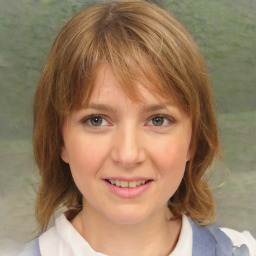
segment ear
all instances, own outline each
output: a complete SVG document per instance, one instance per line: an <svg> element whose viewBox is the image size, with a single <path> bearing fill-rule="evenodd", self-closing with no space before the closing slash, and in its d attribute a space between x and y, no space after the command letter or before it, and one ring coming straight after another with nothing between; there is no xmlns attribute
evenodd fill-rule
<svg viewBox="0 0 256 256"><path fill-rule="evenodd" d="M192 156L191 150L189 149L187 153L186 160L187 162L191 160Z"/></svg>
<svg viewBox="0 0 256 256"><path fill-rule="evenodd" d="M69 164L69 159L67 151L65 146L64 144L61 148L61 158L65 163Z"/></svg>
<svg viewBox="0 0 256 256"><path fill-rule="evenodd" d="M186 161L190 161L194 156L194 146L193 148L192 144L191 142L187 152Z"/></svg>

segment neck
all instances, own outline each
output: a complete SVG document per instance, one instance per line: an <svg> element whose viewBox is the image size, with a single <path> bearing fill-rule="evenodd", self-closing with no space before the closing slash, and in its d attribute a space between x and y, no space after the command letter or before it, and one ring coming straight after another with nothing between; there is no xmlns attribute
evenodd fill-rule
<svg viewBox="0 0 256 256"><path fill-rule="evenodd" d="M177 242L181 228L181 219L170 220L170 218L167 219L166 213L167 209L161 209L161 211L145 221L134 224L118 224L114 223L99 213L89 206L87 206L73 219L72 224L92 247L96 251L109 255L118 256L138 255L145 256L157 255L166 256L172 252ZM173 216L168 212L169 217Z"/></svg>

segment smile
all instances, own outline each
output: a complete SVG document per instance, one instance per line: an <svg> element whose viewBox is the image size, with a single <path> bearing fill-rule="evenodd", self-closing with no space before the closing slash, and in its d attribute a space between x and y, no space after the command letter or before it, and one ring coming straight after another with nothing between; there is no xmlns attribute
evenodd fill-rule
<svg viewBox="0 0 256 256"><path fill-rule="evenodd" d="M143 185L149 182L151 180L141 180L131 181L115 180L110 179L112 180L110 180L106 179L107 182L113 185L123 188L135 188L139 186Z"/></svg>
<svg viewBox="0 0 256 256"><path fill-rule="evenodd" d="M152 179L141 178L129 179L111 177L103 179L103 180L110 192L121 198L133 198L141 196L150 188L153 183L154 180Z"/></svg>

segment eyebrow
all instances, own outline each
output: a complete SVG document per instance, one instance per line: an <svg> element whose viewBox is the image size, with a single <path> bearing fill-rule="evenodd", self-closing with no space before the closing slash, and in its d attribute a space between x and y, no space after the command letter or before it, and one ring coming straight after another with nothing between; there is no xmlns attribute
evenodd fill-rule
<svg viewBox="0 0 256 256"><path fill-rule="evenodd" d="M95 109L101 111L113 112L117 112L117 110L110 106L105 104L91 103L85 108L91 109Z"/></svg>
<svg viewBox="0 0 256 256"><path fill-rule="evenodd" d="M139 107L140 112L145 113L157 111L162 110L166 110L168 105L174 105L166 101L166 103L161 104L157 104L143 105ZM87 109L95 109L99 111L104 111L116 113L117 111L118 110L109 105L105 104L94 103L90 103L87 107Z"/></svg>
<svg viewBox="0 0 256 256"><path fill-rule="evenodd" d="M166 110L168 105L172 105L169 103L165 103L161 104L155 104L143 106L140 109L141 112L147 112L145 113L152 112L162 110Z"/></svg>

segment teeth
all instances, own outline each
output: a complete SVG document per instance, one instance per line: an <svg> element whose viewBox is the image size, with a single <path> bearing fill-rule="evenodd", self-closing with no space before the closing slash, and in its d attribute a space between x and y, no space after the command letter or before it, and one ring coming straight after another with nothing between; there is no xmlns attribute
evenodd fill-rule
<svg viewBox="0 0 256 256"><path fill-rule="evenodd" d="M128 187L128 184L130 184L126 181L121 181L120 184L122 188L124 188Z"/></svg>
<svg viewBox="0 0 256 256"><path fill-rule="evenodd" d="M142 185L146 183L146 180L140 180L128 182L129 181L113 180L109 180L109 182L113 185L115 185L119 187L126 188L134 188L138 186Z"/></svg>
<svg viewBox="0 0 256 256"><path fill-rule="evenodd" d="M137 187L138 186L141 185L141 181L139 180L137 181L136 182Z"/></svg>
<svg viewBox="0 0 256 256"><path fill-rule="evenodd" d="M136 181L131 181L133 182L129 182L129 188L135 188L137 184L136 185Z"/></svg>

